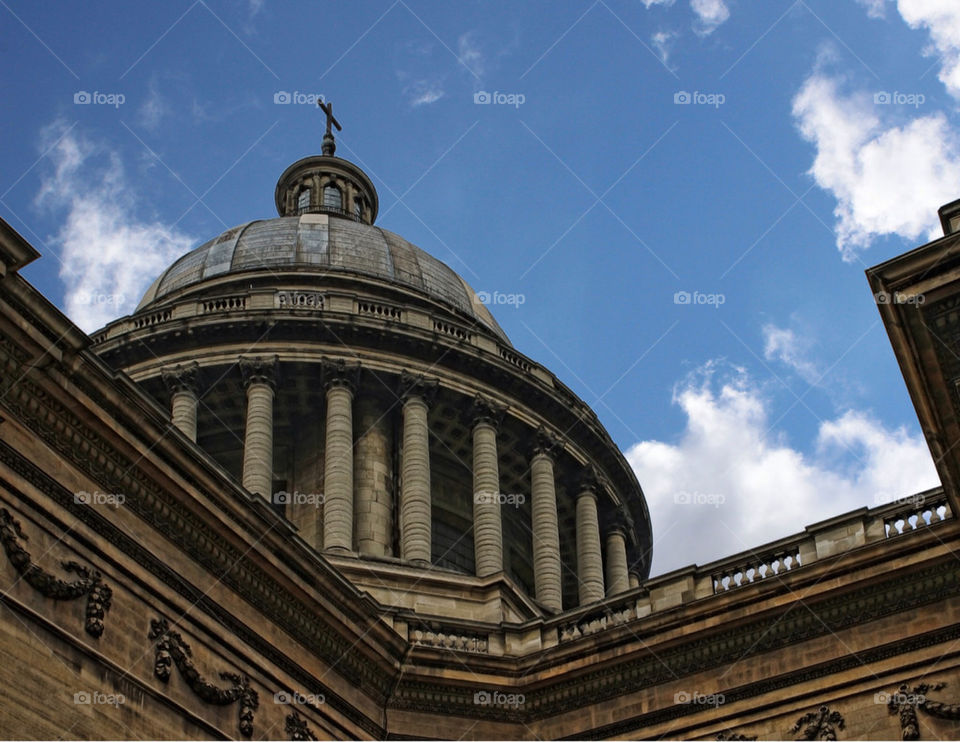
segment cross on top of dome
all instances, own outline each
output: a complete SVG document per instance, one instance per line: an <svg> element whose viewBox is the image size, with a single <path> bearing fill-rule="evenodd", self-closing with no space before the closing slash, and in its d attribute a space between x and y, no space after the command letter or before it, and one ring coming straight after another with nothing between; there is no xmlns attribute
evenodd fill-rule
<svg viewBox="0 0 960 742"><path fill-rule="evenodd" d="M317 101L326 118L326 127L322 142L322 154L309 156L298 161L286 169L279 179L275 192L275 202L280 216L296 216L309 213L324 213L372 225L378 210L378 198L375 187L367 175L356 165L335 155L336 145L333 130L342 131L341 123L334 117L331 102Z"/></svg>
<svg viewBox="0 0 960 742"><path fill-rule="evenodd" d="M337 131L342 131L342 127L333 115L332 110L332 103L326 103L322 100L318 100L318 106L326 114L326 128L322 143L322 154L326 156L333 156L336 149L335 139L332 130L333 125Z"/></svg>

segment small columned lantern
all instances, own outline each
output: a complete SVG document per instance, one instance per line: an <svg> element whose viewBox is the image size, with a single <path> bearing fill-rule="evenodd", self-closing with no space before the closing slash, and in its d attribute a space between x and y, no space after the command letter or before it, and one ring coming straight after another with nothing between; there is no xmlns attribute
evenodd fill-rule
<svg viewBox="0 0 960 742"><path fill-rule="evenodd" d="M322 102L318 104L326 115L326 129L323 139L321 155L314 155L299 160L285 170L278 181L275 192L275 203L280 216L298 216L303 214L320 213L332 214L370 225L374 223L378 209L378 195L372 182L364 172L351 162L335 156L336 146L333 129L340 131L342 127L332 114L332 104Z"/></svg>

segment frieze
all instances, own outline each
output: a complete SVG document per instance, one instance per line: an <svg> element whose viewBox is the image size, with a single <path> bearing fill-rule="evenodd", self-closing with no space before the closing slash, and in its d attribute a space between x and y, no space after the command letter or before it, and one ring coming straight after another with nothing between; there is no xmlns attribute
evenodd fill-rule
<svg viewBox="0 0 960 742"><path fill-rule="evenodd" d="M947 683L922 683L912 686L903 683L893 694L888 694L887 707L890 714L897 714L901 729L901 740L920 740L920 732L917 714L918 709L935 718L955 721L960 720L960 704L951 704L930 698L929 693L941 690Z"/></svg>
<svg viewBox="0 0 960 742"><path fill-rule="evenodd" d="M294 742L301 742L314 741L318 739L311 730L306 721L295 711L287 715L285 719L285 731L288 736L288 739Z"/></svg>
<svg viewBox="0 0 960 742"><path fill-rule="evenodd" d="M171 666L175 664L181 676L192 690L202 701L216 706L238 705L239 729L244 737L251 738L254 730L254 713L259 706L259 697L245 675L224 671L219 673L220 678L231 683L230 687L222 688L204 679L194 663L191 649L179 633L170 629L166 618L151 619L148 638L155 642L155 676L165 683L170 682Z"/></svg>
<svg viewBox="0 0 960 742"><path fill-rule="evenodd" d="M800 717L789 731L792 734L801 733L800 739L808 741L819 740L826 742L835 742L837 738L836 734L837 730L843 730L845 726L845 719L838 711L832 710L824 704L816 712L809 712Z"/></svg>
<svg viewBox="0 0 960 742"><path fill-rule="evenodd" d="M60 563L64 570L75 574L80 578L70 583L48 572L33 562L31 556L20 542L29 540L18 522L5 507L0 509L0 541L9 560L25 583L50 599L68 601L87 596L85 631L96 639L104 633L104 618L112 603L112 589L102 581L101 573L94 569L85 567L74 561L64 561Z"/></svg>
<svg viewBox="0 0 960 742"><path fill-rule="evenodd" d="M229 612L186 581L177 573L124 533L105 520L88 510L77 514L77 518L116 546L194 606L212 617L241 641L254 648L276 666L306 686L316 686L316 678L281 652ZM68 491L0 441L0 460L27 481L59 502L66 503L71 496ZM326 703L375 737L383 737L384 730L354 708L340 696L327 688L323 688ZM0 477L0 485L25 502L31 500L9 482ZM313 645L309 636L301 639L308 645ZM314 619L313 624L322 629L323 625Z"/></svg>

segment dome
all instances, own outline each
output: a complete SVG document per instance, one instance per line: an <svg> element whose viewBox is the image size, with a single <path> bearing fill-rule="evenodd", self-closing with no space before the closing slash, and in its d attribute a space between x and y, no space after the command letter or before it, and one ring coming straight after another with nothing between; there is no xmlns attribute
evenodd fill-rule
<svg viewBox="0 0 960 742"><path fill-rule="evenodd" d="M254 221L231 228L178 259L150 286L137 309L137 313L156 302L211 279L249 271L293 271L322 274L351 274L378 279L418 292L430 299L441 302L485 327L505 343L509 340L490 312L467 283L448 266L398 235L370 224L327 214L306 213L299 216L287 216Z"/></svg>

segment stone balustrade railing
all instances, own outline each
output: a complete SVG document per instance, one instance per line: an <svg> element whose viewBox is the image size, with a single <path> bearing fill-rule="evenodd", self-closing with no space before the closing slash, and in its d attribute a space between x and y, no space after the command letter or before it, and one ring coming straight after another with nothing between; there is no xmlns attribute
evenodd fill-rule
<svg viewBox="0 0 960 742"><path fill-rule="evenodd" d="M410 307L403 308L376 301L358 298L354 295L302 290L281 290L267 289L243 294L188 300L146 314L124 318L116 321L91 336L93 343L98 345L130 332L147 328L154 328L170 322L201 316L221 315L262 310L278 310L301 314L305 311L349 314L392 322L400 322L442 335L452 340L473 346L497 356L501 361L535 377L553 387L561 387L551 373L538 364L484 333L478 333L473 326L451 320L447 315L436 315Z"/></svg>
<svg viewBox="0 0 960 742"><path fill-rule="evenodd" d="M818 561L847 551L890 538L903 538L953 518L942 487L872 508L864 508L808 526L804 531L765 545L701 566L694 565L648 579L638 587L595 603L566 611L541 620L495 628L484 634L475 627L456 626L454 621L431 622L431 629L409 626L409 639L415 644L461 651L521 656L554 646L601 634L641 620L649 615L746 587L757 582L782 578Z"/></svg>

